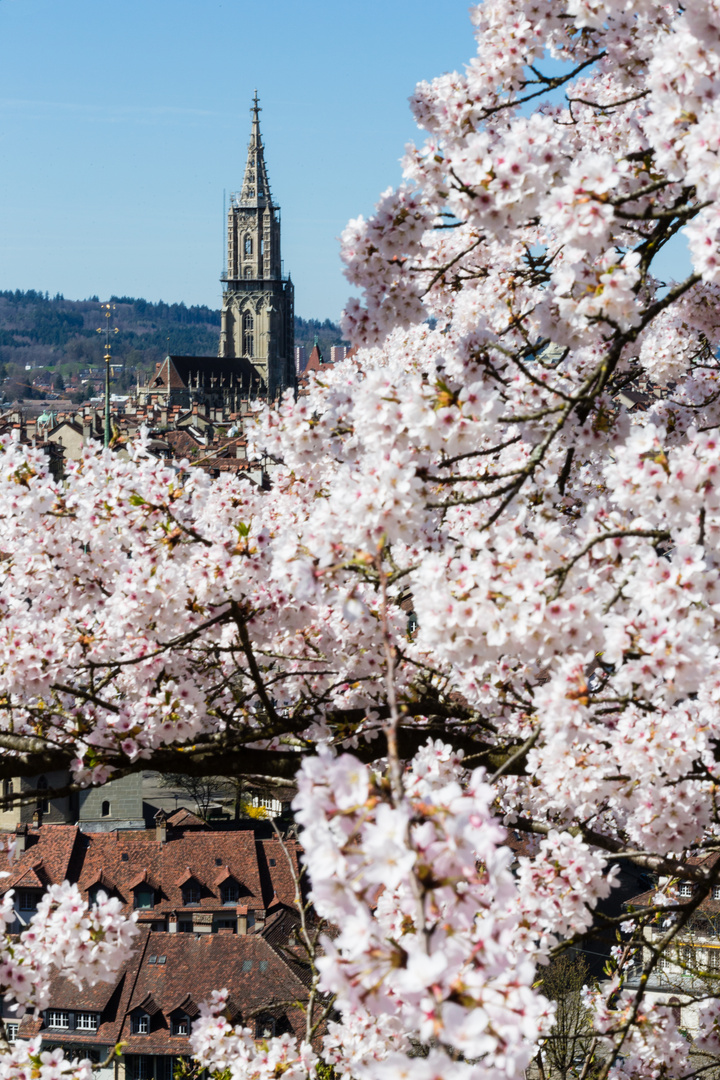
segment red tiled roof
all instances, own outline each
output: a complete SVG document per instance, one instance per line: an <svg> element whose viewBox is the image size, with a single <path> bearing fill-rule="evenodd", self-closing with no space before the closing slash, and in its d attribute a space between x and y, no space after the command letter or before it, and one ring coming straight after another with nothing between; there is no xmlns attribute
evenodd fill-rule
<svg viewBox="0 0 720 1080"><path fill-rule="evenodd" d="M43 887L49 882L61 882L68 877L70 865L79 831L76 826L66 825L43 825L39 830L29 830L26 839L26 850L20 857L15 868L10 870L10 877L0 882L2 893L15 886L29 867L42 864L42 870L45 880L40 883ZM29 886L29 882L24 883Z"/></svg>
<svg viewBox="0 0 720 1080"><path fill-rule="evenodd" d="M208 828L208 823L187 809L181 807L175 811L168 817L167 822L169 826L187 828L188 826L197 827Z"/></svg>
<svg viewBox="0 0 720 1080"><path fill-rule="evenodd" d="M152 1023L150 1034L133 1036L130 1015L126 1016L120 1035L127 1053L160 1054L188 1054L190 1050L188 1038L171 1035L171 1014L186 1002L193 1006L209 997L211 990L226 988L231 991L236 1012L246 1018L260 1008L286 1014L294 1027L286 1002L306 999L307 991L303 980L270 944L257 935L249 936L177 933L150 933L127 1012L131 1013L138 1008L148 1011L145 1002L149 999L158 1006L158 1015ZM165 963L149 963L150 956L165 957Z"/></svg>

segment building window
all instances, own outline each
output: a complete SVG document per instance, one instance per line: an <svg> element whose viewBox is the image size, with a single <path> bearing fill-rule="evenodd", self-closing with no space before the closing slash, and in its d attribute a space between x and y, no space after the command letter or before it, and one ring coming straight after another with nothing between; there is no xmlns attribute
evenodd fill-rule
<svg viewBox="0 0 720 1080"><path fill-rule="evenodd" d="M67 1011L55 1010L49 1010L48 1015L48 1027L59 1030L69 1030L69 1014Z"/></svg>
<svg viewBox="0 0 720 1080"><path fill-rule="evenodd" d="M125 1055L126 1073L128 1080L173 1080L173 1068L177 1060L174 1056Z"/></svg>
<svg viewBox="0 0 720 1080"><path fill-rule="evenodd" d="M684 897L691 897L693 894L693 884L689 882L681 882L679 886L679 896Z"/></svg>
<svg viewBox="0 0 720 1080"><path fill-rule="evenodd" d="M253 248L252 239L250 236L246 236L244 242L244 253L246 257L252 255Z"/></svg>
<svg viewBox="0 0 720 1080"><path fill-rule="evenodd" d="M720 971L720 948L709 948L707 951L707 966L709 971L713 971L715 972Z"/></svg>
<svg viewBox="0 0 720 1080"><path fill-rule="evenodd" d="M243 351L243 355L250 357L254 356L254 321L252 316L249 312L245 312L243 316L242 323Z"/></svg>
<svg viewBox="0 0 720 1080"><path fill-rule="evenodd" d="M272 1038L275 1034L275 1020L271 1017L265 1016L267 1017L259 1017L256 1024L256 1037L266 1039Z"/></svg>
<svg viewBox="0 0 720 1080"><path fill-rule="evenodd" d="M190 1026L188 1017L185 1014L180 1013L173 1015L172 1022L172 1035L185 1036L189 1035Z"/></svg>
<svg viewBox="0 0 720 1080"><path fill-rule="evenodd" d="M249 280L252 276L252 270L250 266L246 266L244 272L244 277Z"/></svg>
<svg viewBox="0 0 720 1080"><path fill-rule="evenodd" d="M111 812L110 803L108 800L103 800L101 808L101 817L109 817Z"/></svg>
<svg viewBox="0 0 720 1080"><path fill-rule="evenodd" d="M154 891L146 887L141 887L134 890L134 905L135 909L152 909L154 906Z"/></svg>
<svg viewBox="0 0 720 1080"><path fill-rule="evenodd" d="M12 779L4 779L3 782L3 799L5 802L5 809L9 808L8 800L12 796L13 792L13 783Z"/></svg>
<svg viewBox="0 0 720 1080"><path fill-rule="evenodd" d="M680 961L684 967L693 967L695 960L695 950L693 946L681 945L679 948L679 957Z"/></svg>
<svg viewBox="0 0 720 1080"><path fill-rule="evenodd" d="M194 881L188 881L183 887L183 903L186 905L195 905L200 903L201 893L200 887L198 883Z"/></svg>
<svg viewBox="0 0 720 1080"><path fill-rule="evenodd" d="M48 798L44 795L39 795L36 806L37 811L42 814L48 814L50 807ZM38 792L48 791L48 783L45 776L38 777L37 786Z"/></svg>
<svg viewBox="0 0 720 1080"><path fill-rule="evenodd" d="M145 1013L135 1013L132 1018L132 1030L133 1034L148 1034L150 1029L150 1017Z"/></svg>
<svg viewBox="0 0 720 1080"><path fill-rule="evenodd" d="M22 890L19 894L19 909L22 911L33 911L37 908L38 895L36 891L30 890Z"/></svg>
<svg viewBox="0 0 720 1080"><path fill-rule="evenodd" d="M712 889L712 899L720 899L720 885L714 885Z"/></svg>
<svg viewBox="0 0 720 1080"><path fill-rule="evenodd" d="M235 881L231 880L224 883L221 888L222 900L223 904L234 904L238 902L239 896L239 884Z"/></svg>
<svg viewBox="0 0 720 1080"><path fill-rule="evenodd" d="M667 970L670 968L671 964L670 960L667 954L663 953L658 960L658 965L657 965L660 970Z"/></svg>
<svg viewBox="0 0 720 1080"><path fill-rule="evenodd" d="M80 1012L76 1014L76 1029L83 1031L97 1031L98 1025L98 1017L96 1013L86 1012Z"/></svg>
<svg viewBox="0 0 720 1080"><path fill-rule="evenodd" d="M191 933L193 928L191 920L180 920L178 923L178 932L187 933Z"/></svg>
<svg viewBox="0 0 720 1080"><path fill-rule="evenodd" d="M8 1043L12 1044L16 1043L19 1023L5 1022L5 1027Z"/></svg>

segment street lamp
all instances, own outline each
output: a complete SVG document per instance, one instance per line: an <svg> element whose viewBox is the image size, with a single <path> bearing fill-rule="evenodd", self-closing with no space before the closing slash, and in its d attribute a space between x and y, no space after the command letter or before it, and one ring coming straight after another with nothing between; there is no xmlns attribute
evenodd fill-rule
<svg viewBox="0 0 720 1080"><path fill-rule="evenodd" d="M116 305L109 303L99 305L105 315L106 325L97 329L98 334L105 332L105 352L104 359L106 367L105 374L105 405L104 428L104 447L109 447L111 437L110 414L110 373L111 351L111 334L118 334L119 328L110 326L110 321L112 317L112 312L116 309Z"/></svg>

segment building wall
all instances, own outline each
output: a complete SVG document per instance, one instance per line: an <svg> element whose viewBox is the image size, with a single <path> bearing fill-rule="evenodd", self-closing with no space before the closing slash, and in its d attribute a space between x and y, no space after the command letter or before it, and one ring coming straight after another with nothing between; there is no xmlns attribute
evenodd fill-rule
<svg viewBox="0 0 720 1080"><path fill-rule="evenodd" d="M46 808L42 810L42 824L79 824L83 831L106 831L119 828L144 828L142 788L142 774L138 773L108 783L100 788L92 788L60 798L44 800ZM32 824L35 812L40 808L40 799L34 797L30 802L7 807L0 801L0 829L12 830L19 824ZM41 777L22 777L4 783L1 794L6 797L12 792L37 790ZM70 774L65 771L55 771L44 776L48 788L62 788L70 782ZM109 813L103 814L104 802L109 802Z"/></svg>
<svg viewBox="0 0 720 1080"><path fill-rule="evenodd" d="M79 793L79 809L78 822L83 832L108 831L120 828L144 828L142 785L142 774L138 772L110 782L102 787L87 789Z"/></svg>

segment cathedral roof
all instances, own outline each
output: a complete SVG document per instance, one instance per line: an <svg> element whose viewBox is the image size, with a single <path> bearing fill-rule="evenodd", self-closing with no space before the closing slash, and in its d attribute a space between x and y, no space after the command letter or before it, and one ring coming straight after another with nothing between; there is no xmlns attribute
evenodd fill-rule
<svg viewBox="0 0 720 1080"><path fill-rule="evenodd" d="M259 377L252 363L244 357L224 358L201 356L171 356L166 357L150 385L159 388L181 389L192 386L200 388L235 387L239 384L248 386L257 385Z"/></svg>

